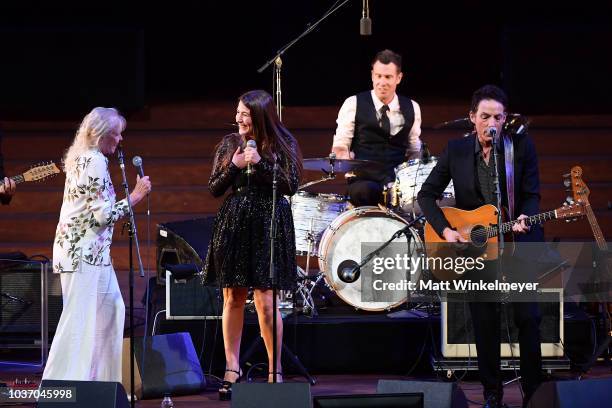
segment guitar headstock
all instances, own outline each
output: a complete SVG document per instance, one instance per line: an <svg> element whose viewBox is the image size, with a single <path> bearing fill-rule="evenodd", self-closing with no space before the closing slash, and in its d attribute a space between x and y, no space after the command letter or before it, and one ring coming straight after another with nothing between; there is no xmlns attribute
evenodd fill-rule
<svg viewBox="0 0 612 408"><path fill-rule="evenodd" d="M556 215L558 219L566 219L567 222L576 221L580 217L586 215L583 203L575 203L571 204L565 203L562 207L556 209Z"/></svg>
<svg viewBox="0 0 612 408"><path fill-rule="evenodd" d="M60 169L59 169L54 162L48 162L39 164L33 167L29 170L23 173L24 181L40 181L60 173Z"/></svg>
<svg viewBox="0 0 612 408"><path fill-rule="evenodd" d="M568 196L568 202L580 203L584 205L589 205L589 199L590 191L585 182L583 181L582 176L583 172L581 166L573 166L569 174L564 175L564 184L567 189L567 191L571 193L571 201Z"/></svg>

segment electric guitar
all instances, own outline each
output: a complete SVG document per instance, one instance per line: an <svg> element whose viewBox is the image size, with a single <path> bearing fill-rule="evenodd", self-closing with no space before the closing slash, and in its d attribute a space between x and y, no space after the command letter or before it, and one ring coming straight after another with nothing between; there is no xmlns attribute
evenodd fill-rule
<svg viewBox="0 0 612 408"><path fill-rule="evenodd" d="M428 257L433 258L455 258L460 256L481 257L485 260L495 260L498 256L498 229L497 224L498 216L497 208L489 203L474 210L463 210L451 207L440 208L452 228L458 232L468 243L449 243L435 231L427 221L424 229L425 245ZM524 221L527 226L542 224L547 221L556 219L575 220L580 217L588 214L583 201L577 199L578 195L575 187L580 187L572 183L571 187L574 192L574 202L565 204L557 209L527 217ZM504 235L506 246L502 255L511 255L515 249L512 235L512 228L515 223L520 223L520 220L502 222L501 230ZM440 268L440 262L432 262L428 265L438 280L446 281L458 278L462 275L451 269Z"/></svg>
<svg viewBox="0 0 612 408"><path fill-rule="evenodd" d="M25 172L21 174L15 176L9 177L17 184L24 182L42 181L61 172L54 162L49 162L36 165ZM4 187L3 180L0 180L0 193L4 193Z"/></svg>

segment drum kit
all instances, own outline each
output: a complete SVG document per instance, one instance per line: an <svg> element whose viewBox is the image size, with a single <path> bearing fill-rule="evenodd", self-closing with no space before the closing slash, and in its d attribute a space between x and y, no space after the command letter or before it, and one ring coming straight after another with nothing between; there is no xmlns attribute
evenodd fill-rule
<svg viewBox="0 0 612 408"><path fill-rule="evenodd" d="M337 159L333 152L329 157L304 159L303 166L306 171L318 171L324 174L321 178L302 185L294 196L287 197L291 204L295 228L296 246L296 256L306 256L306 269L298 268L299 281L297 294L302 298L305 312L316 314L312 291L322 281L345 302L359 310L374 311L389 310L407 301L408 293L401 301L375 302L362 301L360 276L354 282L347 282L340 277L345 264L358 265L368 254L361 254L362 242L386 242L395 232L423 216L417 201L417 194L438 161L436 157L424 153L420 159L409 160L395 167L395 181L386 186L383 193L383 202L377 207L353 207L346 195L327 193L315 193L307 191L309 187L335 179L337 173L343 173L345 177L363 172L375 172L382 169L382 164L365 160ZM509 113L503 131L510 134L526 133L530 122L526 116L516 113ZM422 223L420 227L410 227L409 234L411 245L408 250L410 257L423 255ZM436 124L433 129L450 128L465 130L468 137L473 125L468 117ZM438 201L440 206L455 206L454 188L451 181ZM310 257L318 258L319 272L311 276L310 269Z"/></svg>
<svg viewBox="0 0 612 408"><path fill-rule="evenodd" d="M356 267L367 254L361 253L363 243L381 243L387 241L397 232L422 215L416 200L416 195L437 161L436 157L406 161L395 168L396 180L385 188L383 203L378 206L353 207L346 195L311 192L304 190L313 185L334 179L337 173L349 173L357 175L364 170L370 171L382 168L378 163L364 160L336 159L333 153L328 157L305 159L303 165L305 170L324 172L323 178L303 184L294 196L287 197L291 204L295 229L296 256L306 256L306 269L298 268L298 288L296 295L302 298L305 313L317 315L312 292L319 283L323 282L345 302L358 310L373 311L389 310L408 301L408 292L403 298L386 301L366 301L362 300L361 279L368 278L362 275L348 282L341 275L348 264ZM423 246L422 233L418 228L410 227L408 252L410 257L420 256ZM441 198L441 205L454 205L454 191L451 183ZM319 272L311 276L310 269L311 256L318 259ZM406 238L398 238L392 242L406 242Z"/></svg>

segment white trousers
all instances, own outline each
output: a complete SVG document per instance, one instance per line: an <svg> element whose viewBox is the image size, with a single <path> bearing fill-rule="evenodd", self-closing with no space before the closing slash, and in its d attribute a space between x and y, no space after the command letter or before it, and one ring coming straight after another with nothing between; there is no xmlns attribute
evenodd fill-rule
<svg viewBox="0 0 612 408"><path fill-rule="evenodd" d="M61 273L61 280L63 299L63 309L53 341L42 379L89 381L106 381L121 382L122 360L122 344L125 314L125 308L113 266L94 266L82 263L79 271Z"/></svg>

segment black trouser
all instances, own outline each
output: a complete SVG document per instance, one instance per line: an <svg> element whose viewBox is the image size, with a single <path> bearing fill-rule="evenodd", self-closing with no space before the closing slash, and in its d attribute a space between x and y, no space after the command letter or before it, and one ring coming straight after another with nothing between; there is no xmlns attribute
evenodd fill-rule
<svg viewBox="0 0 612 408"><path fill-rule="evenodd" d="M484 388L485 399L495 393L501 402L503 394L500 364L500 346L501 340L507 342L506 322L503 307L513 308L514 322L518 330L518 337L520 349L520 370L521 380L526 402L541 382L541 352L539 327L541 318L538 303L530 302L518 302L502 305L498 302L470 302L470 307L477 349L479 374Z"/></svg>
<svg viewBox="0 0 612 408"><path fill-rule="evenodd" d="M496 393L500 402L503 394L500 364L500 342L508 342L506 317L511 307L514 317L514 323L518 331L518 338L520 350L520 366L521 382L525 396L525 402L529 399L541 381L541 352L540 333L539 329L541 317L538 303L525 301L501 303L502 299L499 292L475 292L470 296L481 301L470 302L470 307L478 356L478 363L480 378L483 385L485 398ZM503 263L503 271L508 280L514 282L531 282L536 274L532 271L533 263L514 257L510 258L506 257ZM484 269L480 271L476 270L471 271L469 278L475 280L494 281L500 272L497 268L498 262L486 262ZM512 323L508 318L508 326Z"/></svg>

